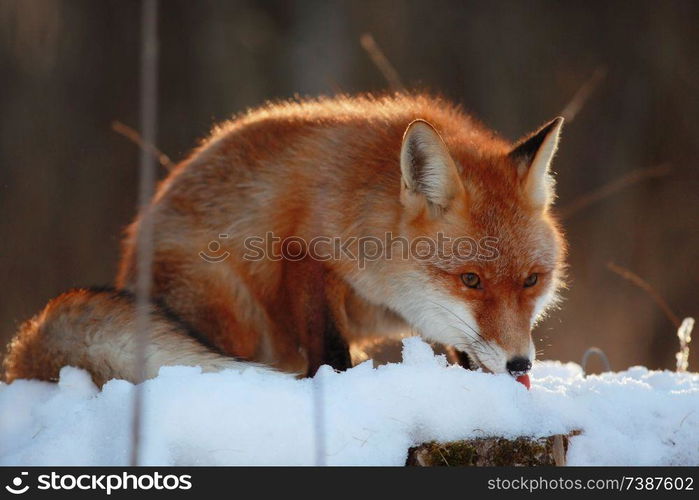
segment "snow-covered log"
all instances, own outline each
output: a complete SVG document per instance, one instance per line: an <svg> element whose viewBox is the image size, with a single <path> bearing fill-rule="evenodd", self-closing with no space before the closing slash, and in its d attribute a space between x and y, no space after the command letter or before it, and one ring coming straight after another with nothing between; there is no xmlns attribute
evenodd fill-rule
<svg viewBox="0 0 699 500"><path fill-rule="evenodd" d="M494 437L465 440L445 443L428 443L410 449L406 465L428 467L437 466L566 466L566 457L569 441L569 435L558 434L553 436L538 438L521 437L512 439Z"/></svg>

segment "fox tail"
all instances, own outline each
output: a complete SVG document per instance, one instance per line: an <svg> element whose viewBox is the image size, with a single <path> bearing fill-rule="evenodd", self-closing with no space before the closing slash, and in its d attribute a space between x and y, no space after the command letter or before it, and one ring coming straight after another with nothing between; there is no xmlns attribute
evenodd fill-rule
<svg viewBox="0 0 699 500"><path fill-rule="evenodd" d="M151 303L148 307L148 334L144 341L137 327L137 309L134 295L127 291L105 288L101 289L78 289L67 292L54 299L37 315L23 324L14 338L10 341L4 363L4 376L7 383L20 378L52 381L58 379L60 368L69 365L88 370L96 384L100 386L110 379L117 378L137 383L157 375L160 367L171 365L199 366L207 372L229 369L241 370L253 366L270 372L272 368L236 359L225 355L199 338L195 332L162 305ZM143 360L144 365L139 366L139 360Z"/></svg>

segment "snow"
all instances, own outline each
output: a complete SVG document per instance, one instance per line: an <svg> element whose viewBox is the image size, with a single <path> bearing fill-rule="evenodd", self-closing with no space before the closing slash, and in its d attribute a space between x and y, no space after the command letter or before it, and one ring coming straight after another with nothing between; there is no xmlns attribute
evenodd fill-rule
<svg viewBox="0 0 699 500"><path fill-rule="evenodd" d="M445 441L488 436L544 436L581 429L582 434L572 439L567 461L574 465L621 465L699 464L699 374L653 371L637 366L622 372L584 377L578 364L549 361L535 363L530 391L507 375L493 375L448 365L444 356L435 356L430 346L416 337L404 340L403 362L375 367L368 361L340 374L324 366L315 378L300 380L250 369L240 372L202 373L197 367L164 367L157 378L144 382L144 424L143 463L153 465L316 464L316 400L323 400L325 462L331 464L404 465L409 447L426 441ZM20 380L8 385L0 384L0 465L126 465L129 457L130 419L135 385L121 380L111 380L99 391L85 372L68 366L61 371L59 384Z"/></svg>

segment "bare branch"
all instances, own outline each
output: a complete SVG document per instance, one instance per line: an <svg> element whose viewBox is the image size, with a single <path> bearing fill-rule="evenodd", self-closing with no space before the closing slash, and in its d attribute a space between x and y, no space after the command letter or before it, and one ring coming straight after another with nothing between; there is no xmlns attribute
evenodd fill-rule
<svg viewBox="0 0 699 500"><path fill-rule="evenodd" d="M369 33L365 33L360 36L360 43L367 53L376 67L382 74L392 89L398 91L405 92L406 89L401 80L399 75L394 67L387 58L376 42L373 36Z"/></svg>
<svg viewBox="0 0 699 500"><path fill-rule="evenodd" d="M660 177L668 175L672 169L670 165L666 164L662 164L654 167L635 170L609 182L590 192L582 195L575 199L570 203L560 208L557 212L562 219L566 219L581 210L612 195L617 192L632 185L647 179Z"/></svg>
<svg viewBox="0 0 699 500"><path fill-rule="evenodd" d="M571 123L580 111L594 91L606 76L607 72L605 66L601 66L596 68L592 75L585 81L565 107L561 113L567 123Z"/></svg>
<svg viewBox="0 0 699 500"><path fill-rule="evenodd" d="M607 262L608 269L645 291L653 299L676 329L680 329L681 323L679 318L671 309L668 304L658 292L647 282L639 276L628 269L611 262Z"/></svg>
<svg viewBox="0 0 699 500"><path fill-rule="evenodd" d="M119 121L113 121L111 125L112 130L126 138L137 145L140 148L152 154L157 159L160 164L168 170L172 170L175 166L171 159L154 145L150 143L145 142L136 130Z"/></svg>
<svg viewBox="0 0 699 500"><path fill-rule="evenodd" d="M589 358L593 355L598 356L601 360L603 364L605 373L611 371L611 366L608 358L605 352L601 349L593 346L587 349L584 353L580 364L582 368L584 374L587 374L587 365Z"/></svg>
<svg viewBox="0 0 699 500"><path fill-rule="evenodd" d="M153 154L142 146L140 157L139 200L140 221L136 237L137 269L135 292L136 300L136 325L138 344L138 355L134 361L138 380L144 380L146 360L146 349L151 328L150 315L152 280L153 236L153 217L149 208L155 187L156 169ZM157 91L158 67L158 0L144 0L141 6L141 50L140 73L140 123L144 137L142 144L147 145L153 143L157 134L157 111L158 95ZM130 462L132 466L140 465L142 457L143 383L135 386L132 420L132 434Z"/></svg>
<svg viewBox="0 0 699 500"><path fill-rule="evenodd" d="M677 331L677 335L680 343L680 349L676 354L676 372L686 372L688 369L690 351L689 350L689 345L691 341L691 335L695 322L694 318L690 317L685 317Z"/></svg>

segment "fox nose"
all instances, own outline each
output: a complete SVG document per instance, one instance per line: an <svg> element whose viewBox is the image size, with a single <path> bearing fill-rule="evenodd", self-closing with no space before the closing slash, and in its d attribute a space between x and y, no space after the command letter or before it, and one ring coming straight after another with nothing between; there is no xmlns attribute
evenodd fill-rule
<svg viewBox="0 0 699 500"><path fill-rule="evenodd" d="M527 358L523 357L515 357L506 362L506 368L510 375L514 376L518 376L522 375L526 373L530 370L532 365L531 361Z"/></svg>

